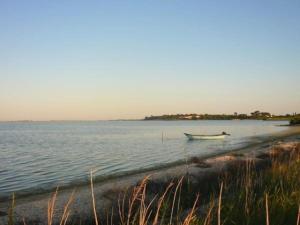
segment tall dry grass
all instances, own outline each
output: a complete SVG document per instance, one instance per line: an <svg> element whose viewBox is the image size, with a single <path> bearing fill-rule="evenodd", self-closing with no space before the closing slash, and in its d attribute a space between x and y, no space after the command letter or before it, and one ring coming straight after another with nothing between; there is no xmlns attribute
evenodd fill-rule
<svg viewBox="0 0 300 225"><path fill-rule="evenodd" d="M191 183L191 179L187 177L182 177L167 184L161 183L161 190L153 190L151 182L151 176L145 177L139 184L120 193L118 199L116 199L117 213L112 208L106 216L103 216L103 210L96 207L96 197L94 193L93 176L91 171L90 183L92 210L93 217L88 220L84 221L84 224L92 224L99 225L103 224L110 225L116 224L125 225L227 225L235 224L244 225L266 224L267 225L300 225L300 144L293 151L281 155L277 153L281 150L274 151L266 160L268 167L262 169L252 160L246 160L245 162L235 166L233 170L220 176L216 185L212 185L207 192L203 192L201 188L202 183ZM74 199L74 191L70 196L60 216L56 214L55 205L58 195L58 189L56 189L48 203L48 218L47 225L54 225L54 218L59 218L59 225L74 224L83 224L83 221L69 220L72 215L71 206ZM13 215L14 203L14 198L10 208L8 225L14 225Z"/></svg>

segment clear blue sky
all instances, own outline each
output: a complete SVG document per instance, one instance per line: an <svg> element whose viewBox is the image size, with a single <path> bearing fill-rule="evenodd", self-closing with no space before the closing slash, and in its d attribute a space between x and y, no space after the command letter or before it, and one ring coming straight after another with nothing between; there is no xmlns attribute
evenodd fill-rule
<svg viewBox="0 0 300 225"><path fill-rule="evenodd" d="M154 0L136 1L49 1L24 1L0 0L0 120L100 119L139 118L153 114L182 113L248 113L256 109L276 113L300 112L300 1L277 0L263 1L213 1Z"/></svg>

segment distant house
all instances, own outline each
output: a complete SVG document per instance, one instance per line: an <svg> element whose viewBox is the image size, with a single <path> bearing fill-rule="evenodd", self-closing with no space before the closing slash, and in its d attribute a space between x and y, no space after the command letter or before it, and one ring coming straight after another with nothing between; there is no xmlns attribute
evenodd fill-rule
<svg viewBox="0 0 300 225"><path fill-rule="evenodd" d="M187 116L184 116L183 119L193 119L193 116L191 115Z"/></svg>

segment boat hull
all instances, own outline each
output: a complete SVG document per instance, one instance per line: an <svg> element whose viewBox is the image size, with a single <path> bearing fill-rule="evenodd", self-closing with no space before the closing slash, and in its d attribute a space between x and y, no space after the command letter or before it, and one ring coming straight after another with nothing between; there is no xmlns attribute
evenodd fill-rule
<svg viewBox="0 0 300 225"><path fill-rule="evenodd" d="M228 135L194 135L185 133L186 137L190 140L214 140L223 139Z"/></svg>

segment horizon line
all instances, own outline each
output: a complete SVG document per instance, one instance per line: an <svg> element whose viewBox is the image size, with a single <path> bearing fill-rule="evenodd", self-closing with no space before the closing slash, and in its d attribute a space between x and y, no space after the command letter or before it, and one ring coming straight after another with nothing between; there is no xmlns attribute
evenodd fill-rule
<svg viewBox="0 0 300 225"><path fill-rule="evenodd" d="M166 114L154 115L144 116L143 118L137 119L139 118L131 119L126 118L120 119L122 118L116 119L56 119L36 120L21 119L15 120L0 120L1 124L3 122L88 122L107 121L138 121L145 120L145 118L155 116L174 115L190 115L194 114L199 115L235 115L234 114L218 113L176 113L172 114L168 113L170 114ZM270 113L271 115L276 116L284 116L291 115L289 116L297 115L297 112L292 112L294 113L276 114ZM251 112L250 114L246 113L238 113L238 115L244 114L247 115L251 115ZM262 112L266 112L268 111L263 111L256 110L253 112L257 111Z"/></svg>

